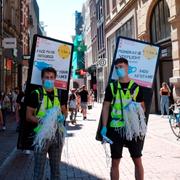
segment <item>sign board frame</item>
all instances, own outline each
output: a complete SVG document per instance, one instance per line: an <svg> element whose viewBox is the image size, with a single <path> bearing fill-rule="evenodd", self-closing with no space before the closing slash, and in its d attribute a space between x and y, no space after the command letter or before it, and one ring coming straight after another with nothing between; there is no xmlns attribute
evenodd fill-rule
<svg viewBox="0 0 180 180"><path fill-rule="evenodd" d="M34 37L31 57L30 62L30 70L28 82L29 84L40 85L41 85L41 80L39 77L40 84L38 81L34 82L32 81L34 80L35 81L40 74L41 70L39 70L39 74L37 71L34 70L38 68L36 68L35 61L40 64L42 62L43 62L43 66L39 68L51 66L56 69L57 73L57 75L58 77L58 72L62 65L66 63L65 62L69 61L69 65L67 62L66 65L69 69L66 71L68 71L67 78L67 86L63 88L61 87L57 87L59 89L65 89L65 90L69 89L69 85L70 77L71 72L70 72L72 64L73 45L74 44L69 43L64 41L58 40L51 38L38 35L35 35ZM49 58L47 59L49 64L48 66L47 63L46 58L45 58L41 60L41 58L39 59L38 55L44 55L41 53L36 53L41 49L38 49L38 46L40 46L44 45L42 42L42 45L40 44L40 41L43 41L48 44L47 45L47 48L51 48L53 46L53 43L57 46L68 48L70 47L68 56L69 56L68 59L62 60L62 57L61 59L59 58L58 60L57 54L60 54L56 52L54 52L60 50L55 47L55 50L48 50L54 53L53 55L49 54L46 54L47 49L45 49L46 47L44 47L43 51L45 51L45 56L48 55L50 58L50 56L54 57L51 59ZM60 61L61 63L61 64L59 68L58 67ZM33 79L33 76L35 76L35 78ZM56 87L56 82L55 81L55 85ZM59 77L55 78L57 79ZM52 44L50 44L51 42Z"/></svg>
<svg viewBox="0 0 180 180"><path fill-rule="evenodd" d="M18 139L17 146L18 149L26 149L33 150L32 144L34 135L33 130L36 125L32 123L26 121L26 113L25 115L26 109L26 105L32 91L40 87L41 87L41 85L33 84L31 84L31 80L33 69L37 41L38 38L43 38L43 39L57 43L64 44L70 46L71 46L71 50L69 60L69 70L68 68L69 73L68 76L66 89L58 89L58 94L61 101L62 96L64 98L65 98L66 103L68 99L68 94L70 81L72 62L72 58L74 46L72 43L67 42L55 39L52 38L39 35L35 34L37 35L34 35L33 40L31 55L30 59L29 64L28 76L26 86L25 97L24 101L25 107L23 114L21 118L21 128Z"/></svg>
<svg viewBox="0 0 180 180"><path fill-rule="evenodd" d="M118 47L120 40L122 39L138 43L141 43L147 46L151 46L156 47L158 48L157 57L154 69L154 74L152 82L152 86L150 87L144 87L142 85L143 91L145 104L146 110L145 114L146 118L146 122L148 125L148 121L151 105L152 101L153 91L155 79L156 78L155 75L156 75L159 63L160 51L160 46L147 42L135 39L125 37L121 36L118 36L116 43L116 46L114 54L111 68L109 76L108 83L109 85L109 83L115 81L112 78L113 73L114 69L114 64L113 64L116 59ZM97 131L96 136L96 140L100 140L101 142L102 138L100 134L100 131L102 127L102 120L101 115L102 117L102 111L101 114ZM128 60L127 57L126 59Z"/></svg>

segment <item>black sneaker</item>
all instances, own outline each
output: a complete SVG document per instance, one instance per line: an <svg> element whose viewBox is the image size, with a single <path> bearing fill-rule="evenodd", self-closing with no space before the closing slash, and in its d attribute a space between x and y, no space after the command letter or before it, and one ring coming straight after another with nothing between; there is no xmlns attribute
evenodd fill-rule
<svg viewBox="0 0 180 180"><path fill-rule="evenodd" d="M84 117L83 116L83 120L86 120L88 118Z"/></svg>

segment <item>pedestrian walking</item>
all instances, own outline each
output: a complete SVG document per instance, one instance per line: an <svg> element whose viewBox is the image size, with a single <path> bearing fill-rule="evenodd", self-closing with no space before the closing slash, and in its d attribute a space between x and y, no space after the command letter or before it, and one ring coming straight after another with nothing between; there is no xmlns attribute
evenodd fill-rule
<svg viewBox="0 0 180 180"><path fill-rule="evenodd" d="M62 112L62 113L66 113L64 105L60 102L57 89L54 86L55 79L57 74L55 69L51 67L47 67L49 68L44 68L41 73L42 84L42 88L38 89L37 89L31 93L31 95L27 104L27 108L26 115L27 121L34 123L38 127L34 129L37 133L37 128L42 127L46 117L50 111L50 110L59 108ZM39 180L43 179L44 170L45 166L47 152L49 155L50 166L51 172L51 179L54 180L59 180L60 178L60 171L59 164L60 166L61 155L63 144L64 132L61 131L63 130L58 128L55 133L55 138L47 140L46 139L44 146L40 149L35 143L34 154L34 180ZM59 127L59 123L63 124L64 117L63 115L59 115L56 119L57 127Z"/></svg>
<svg viewBox="0 0 180 180"><path fill-rule="evenodd" d="M166 110L166 114L169 115L169 99L171 91L169 87L165 81L164 83L163 81L162 86L160 89L160 93L161 99L160 103L161 109L161 116L164 117L165 113Z"/></svg>
<svg viewBox="0 0 180 180"><path fill-rule="evenodd" d="M92 89L91 88L89 95L88 105L88 109L92 109L92 108L94 105L94 93Z"/></svg>
<svg viewBox="0 0 180 180"><path fill-rule="evenodd" d="M11 103L10 99L6 93L2 92L1 107L3 119L3 128L1 129L6 130L6 123L8 112L12 111L11 110Z"/></svg>
<svg viewBox="0 0 180 180"><path fill-rule="evenodd" d="M69 97L69 106L70 116L70 120L72 124L76 124L76 120L77 110L77 102L76 98L75 89L71 89L71 93Z"/></svg>
<svg viewBox="0 0 180 180"><path fill-rule="evenodd" d="M76 91L76 95L77 105L77 112L80 112L81 110L81 98L78 91Z"/></svg>
<svg viewBox="0 0 180 180"><path fill-rule="evenodd" d="M16 112L16 104L17 106L16 102L19 91L18 87L17 89L16 87L13 92L12 90L12 112Z"/></svg>
<svg viewBox="0 0 180 180"><path fill-rule="evenodd" d="M19 132L20 128L20 124L22 119L21 118L23 117L24 109L23 107L25 106L24 101L25 95L25 91L23 90L19 92L16 100L16 124L17 124L16 128L16 132Z"/></svg>
<svg viewBox="0 0 180 180"><path fill-rule="evenodd" d="M119 80L109 83L106 89L104 103L103 101L102 116L102 124L101 135L104 139L107 137L114 142L110 144L112 162L111 167L111 180L119 180L119 167L120 161L122 157L122 152L124 145L128 148L133 161L135 166L135 178L138 180L144 180L144 171L141 156L142 156L143 140L145 135L146 129L144 110L145 109L142 88L135 83L134 81L129 78L128 73L128 61L124 58L117 58L114 63L115 69Z"/></svg>
<svg viewBox="0 0 180 180"><path fill-rule="evenodd" d="M86 120L87 118L87 112L88 98L88 93L87 89L85 85L83 85L82 89L79 93L79 94L81 98L81 107L83 116L83 120Z"/></svg>

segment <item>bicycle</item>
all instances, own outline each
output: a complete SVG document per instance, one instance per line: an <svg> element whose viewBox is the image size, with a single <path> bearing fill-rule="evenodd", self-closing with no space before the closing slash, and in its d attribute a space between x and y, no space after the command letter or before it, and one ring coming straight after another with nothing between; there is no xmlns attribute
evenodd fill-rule
<svg viewBox="0 0 180 180"><path fill-rule="evenodd" d="M176 103L174 104L169 107L170 111L172 111L172 113L173 114L169 115L169 123L172 131L177 138L178 141L180 138L180 103Z"/></svg>

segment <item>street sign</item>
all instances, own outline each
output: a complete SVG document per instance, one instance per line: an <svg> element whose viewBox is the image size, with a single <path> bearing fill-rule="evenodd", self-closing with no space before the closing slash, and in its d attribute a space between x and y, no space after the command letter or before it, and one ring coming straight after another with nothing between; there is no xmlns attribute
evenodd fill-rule
<svg viewBox="0 0 180 180"><path fill-rule="evenodd" d="M32 56L28 55L23 55L23 60L30 60L30 57Z"/></svg>
<svg viewBox="0 0 180 180"><path fill-rule="evenodd" d="M97 66L101 66L102 67L106 65L106 59L104 58L102 58L97 62Z"/></svg>
<svg viewBox="0 0 180 180"><path fill-rule="evenodd" d="M3 47L6 49L12 49L17 48L17 43L16 38L4 38L2 42Z"/></svg>
<svg viewBox="0 0 180 180"><path fill-rule="evenodd" d="M87 46L83 45L78 45L80 46L74 46L74 51L85 52L87 50Z"/></svg>

